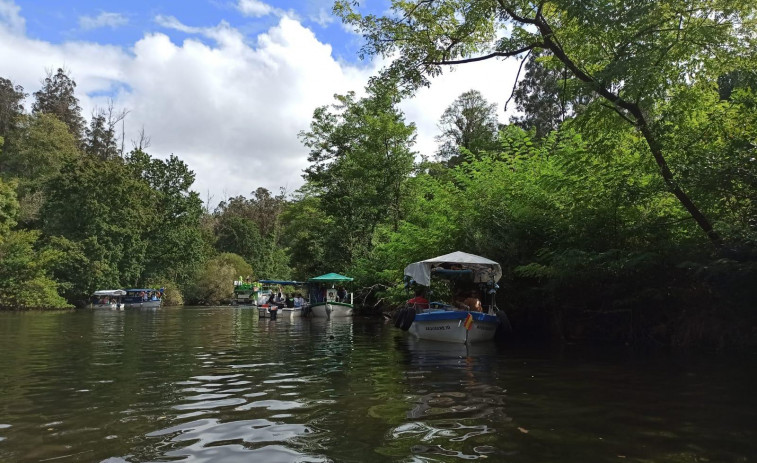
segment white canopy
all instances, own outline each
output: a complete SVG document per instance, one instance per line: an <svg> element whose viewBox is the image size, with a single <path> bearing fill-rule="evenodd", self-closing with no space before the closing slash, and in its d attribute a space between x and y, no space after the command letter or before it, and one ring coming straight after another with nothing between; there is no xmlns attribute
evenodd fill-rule
<svg viewBox="0 0 757 463"><path fill-rule="evenodd" d="M126 295L126 290L122 290L118 289L120 290L99 290L94 292L92 296L109 296L107 297L116 296L122 296Z"/></svg>
<svg viewBox="0 0 757 463"><path fill-rule="evenodd" d="M463 269L468 269L473 271L473 281L479 283L483 283L492 281L496 282L501 278L502 274L501 268L498 263L483 257L467 253L457 251L452 253L418 262L410 264L404 269L404 274L411 277L417 283L424 286L429 286L432 269L439 267L443 264L458 265Z"/></svg>

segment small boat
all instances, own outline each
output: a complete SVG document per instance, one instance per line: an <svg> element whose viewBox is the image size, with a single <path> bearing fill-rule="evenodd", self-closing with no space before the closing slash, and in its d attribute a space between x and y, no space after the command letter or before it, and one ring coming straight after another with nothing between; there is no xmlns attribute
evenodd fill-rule
<svg viewBox="0 0 757 463"><path fill-rule="evenodd" d="M126 291L122 290L98 290L93 293L91 297L90 304L90 308L100 308L119 309L123 308L122 297L126 295Z"/></svg>
<svg viewBox="0 0 757 463"><path fill-rule="evenodd" d="M458 251L445 255L410 264L405 268L404 273L408 282L427 287L431 285L432 275L455 281L464 281L481 289L486 295L490 296L488 305L481 307L481 311L469 310L465 305L463 310L451 305L439 302L426 302L423 306L411 305L400 310L395 316L395 325L409 332L417 338L437 341L457 343L472 343L492 340L504 314L496 306L494 296L498 287L497 283L503 274L498 263L483 257Z"/></svg>
<svg viewBox="0 0 757 463"><path fill-rule="evenodd" d="M240 280L234 281L234 286L232 304L235 305L244 305L255 306L262 305L268 298L272 291L271 287L264 284L261 281L257 281L250 283L249 280L243 281L240 276ZM263 302L259 304L262 299Z"/></svg>
<svg viewBox="0 0 757 463"><path fill-rule="evenodd" d="M320 318L348 317L353 315L353 294L345 289L344 285L353 281L353 278L334 273L331 273L308 279L310 312L313 317Z"/></svg>
<svg viewBox="0 0 757 463"><path fill-rule="evenodd" d="M126 294L123 298L123 303L125 308L160 308L162 301L163 289L158 290L156 289L126 289Z"/></svg>
<svg viewBox="0 0 757 463"><path fill-rule="evenodd" d="M272 289L261 290L256 304L260 318L278 318L279 316L289 318L302 315L303 311L307 311L309 306L300 296L298 301L296 297L291 299L284 298L276 303L269 303L272 294L286 293L286 291L282 291L282 287L290 287L293 289L289 293L293 293L295 288L305 286L304 282L285 280L259 280L259 283Z"/></svg>

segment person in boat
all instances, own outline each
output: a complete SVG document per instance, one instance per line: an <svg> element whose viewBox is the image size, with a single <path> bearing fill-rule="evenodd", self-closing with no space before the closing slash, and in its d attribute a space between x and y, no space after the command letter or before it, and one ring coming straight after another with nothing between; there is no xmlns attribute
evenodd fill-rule
<svg viewBox="0 0 757 463"><path fill-rule="evenodd" d="M279 307L283 307L285 304L285 298L281 291L282 290L279 290L274 299L274 303Z"/></svg>
<svg viewBox="0 0 757 463"><path fill-rule="evenodd" d="M299 293L297 293L293 301L293 304L295 308L302 307L304 304L304 300L301 294Z"/></svg>
<svg viewBox="0 0 757 463"><path fill-rule="evenodd" d="M462 303L466 308L463 309L465 310L479 312L483 312L483 308L480 299L480 294L474 290L470 294Z"/></svg>
<svg viewBox="0 0 757 463"><path fill-rule="evenodd" d="M342 302L347 302L347 297L348 295L346 289L342 286L340 286L337 291L337 301Z"/></svg>
<svg viewBox="0 0 757 463"><path fill-rule="evenodd" d="M419 309L429 309L429 302L423 295L423 290L420 288L416 288L415 292L415 296L407 301L407 305L414 308Z"/></svg>
<svg viewBox="0 0 757 463"><path fill-rule="evenodd" d="M286 294L285 301L284 300L285 307L290 308L294 307L294 304L290 294Z"/></svg>

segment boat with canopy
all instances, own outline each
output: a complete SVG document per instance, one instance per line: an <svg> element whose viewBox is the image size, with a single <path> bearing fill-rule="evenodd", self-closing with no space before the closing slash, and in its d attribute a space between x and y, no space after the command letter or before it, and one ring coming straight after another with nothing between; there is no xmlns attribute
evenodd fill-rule
<svg viewBox="0 0 757 463"><path fill-rule="evenodd" d="M277 318L278 315L290 318L297 316L301 316L309 307L306 301L301 297L301 293L294 291L299 287L307 286L305 282L292 281L288 280L260 280L257 282L267 288L272 288L261 294L256 304L260 318ZM275 299L280 295L281 293L281 299L277 301L271 299L271 295ZM284 290L288 287L292 287L288 290ZM272 312L276 312L275 316Z"/></svg>
<svg viewBox="0 0 757 463"><path fill-rule="evenodd" d="M123 298L124 308L160 308L162 303L162 298L164 289L142 288L137 288L133 289L125 289L126 294Z"/></svg>
<svg viewBox="0 0 757 463"><path fill-rule="evenodd" d="M429 288L433 277L454 281L458 286L466 286L470 288L471 294L480 293L485 295L484 300L471 299L478 302L478 307L460 302L456 305L440 302L413 303L397 312L394 318L396 326L408 331L418 338L438 341L460 343L471 343L492 340L500 323L494 296L503 271L497 262L477 255L457 251L452 253L409 264L403 272L409 285L417 285Z"/></svg>
<svg viewBox="0 0 757 463"><path fill-rule="evenodd" d="M119 309L123 308L122 297L126 295L126 291L119 289L117 290L99 290L94 292L91 297L90 302L91 308L102 308Z"/></svg>
<svg viewBox="0 0 757 463"><path fill-rule="evenodd" d="M353 294L351 290L351 286L352 278L335 273L334 272L308 279L310 314L314 317L321 318L348 317L353 315ZM346 286L350 286L349 291Z"/></svg>

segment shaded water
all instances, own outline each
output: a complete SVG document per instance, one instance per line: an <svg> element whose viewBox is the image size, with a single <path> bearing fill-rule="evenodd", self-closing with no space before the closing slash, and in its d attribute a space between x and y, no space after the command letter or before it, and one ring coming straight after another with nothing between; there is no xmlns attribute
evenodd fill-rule
<svg viewBox="0 0 757 463"><path fill-rule="evenodd" d="M621 353L547 352L507 348L492 344L465 346L420 342L378 320L259 320L256 311L236 308L188 308L121 312L106 310L57 313L0 313L0 462L98 462L187 461L198 462L415 462L477 460L520 462L652 461L657 462L754 461L757 454L757 375L753 358L737 360L669 357L635 358Z"/></svg>

